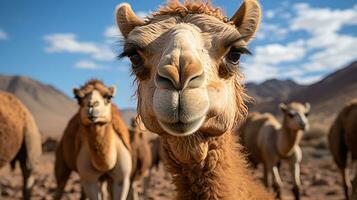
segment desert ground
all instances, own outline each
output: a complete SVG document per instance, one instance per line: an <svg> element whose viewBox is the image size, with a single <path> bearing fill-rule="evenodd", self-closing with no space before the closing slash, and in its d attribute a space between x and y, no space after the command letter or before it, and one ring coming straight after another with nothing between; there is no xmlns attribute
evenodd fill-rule
<svg viewBox="0 0 357 200"><path fill-rule="evenodd" d="M341 185L341 178L333 161L328 149L325 136L313 135L313 137L305 137L301 144L303 151L303 161L301 169L302 180L303 186L302 199L321 200L335 200L344 199L343 191ZM36 173L37 181L33 191L33 199L52 199L56 186L53 173L54 156L53 152L47 152L42 157ZM175 195L174 187L171 183L169 177L165 172L162 164L157 172L156 168L152 170L152 176L148 193L149 199L160 200L172 199ZM18 166L14 172L11 172L10 167L5 167L0 172L0 185L2 189L2 199L6 200L21 199L21 192L22 182L21 173ZM66 187L64 199L79 199L80 193L80 185L78 177L74 172ZM283 192L283 199L294 199L290 190L292 183L288 164L284 162L281 168L281 175L285 184ZM257 178L262 178L262 169L260 165L259 168L253 172Z"/></svg>

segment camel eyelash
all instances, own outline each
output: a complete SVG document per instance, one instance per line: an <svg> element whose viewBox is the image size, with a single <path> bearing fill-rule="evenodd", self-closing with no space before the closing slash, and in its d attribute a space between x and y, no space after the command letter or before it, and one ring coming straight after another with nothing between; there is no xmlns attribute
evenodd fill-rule
<svg viewBox="0 0 357 200"><path fill-rule="evenodd" d="M137 54L137 49L135 48L131 48L126 50L125 50L120 54L119 54L118 58L121 59L125 57L129 57Z"/></svg>
<svg viewBox="0 0 357 200"><path fill-rule="evenodd" d="M248 49L244 47L239 46L239 47L232 46L231 49L232 50L239 52L240 54L251 55L252 55L251 51Z"/></svg>
<svg viewBox="0 0 357 200"><path fill-rule="evenodd" d="M125 45L124 48L123 52L118 55L118 58L121 59L125 57L130 57L135 55L138 54L138 50L141 51L143 51L143 48L135 44L129 43Z"/></svg>

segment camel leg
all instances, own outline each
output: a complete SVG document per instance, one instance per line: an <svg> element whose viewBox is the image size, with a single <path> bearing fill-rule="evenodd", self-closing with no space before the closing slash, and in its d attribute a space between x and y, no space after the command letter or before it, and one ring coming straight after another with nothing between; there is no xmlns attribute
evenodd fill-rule
<svg viewBox="0 0 357 200"><path fill-rule="evenodd" d="M267 166L267 165L264 164L264 183L267 188L270 189L272 185L271 180L271 175L270 171L271 172Z"/></svg>
<svg viewBox="0 0 357 200"><path fill-rule="evenodd" d="M81 182L82 186L84 189L86 196L91 200L99 200L99 196L100 190L97 182L93 181L86 180L81 177Z"/></svg>
<svg viewBox="0 0 357 200"><path fill-rule="evenodd" d="M343 185L345 194L346 200L349 200L350 192L349 193L351 186L351 184L349 176L349 171L347 167L343 168L340 168L340 172L342 176L343 181Z"/></svg>
<svg viewBox="0 0 357 200"><path fill-rule="evenodd" d="M110 196L109 198L108 189L109 186L107 181L103 181L102 183L101 181L101 199L104 200L109 200Z"/></svg>
<svg viewBox="0 0 357 200"><path fill-rule="evenodd" d="M357 177L356 174L352 182L352 188L351 195L351 199L357 199Z"/></svg>
<svg viewBox="0 0 357 200"><path fill-rule="evenodd" d="M298 163L294 163L294 165L293 163L291 167L292 173L294 178L293 179L294 183L293 190L294 195L296 200L300 200L301 181L300 174L300 164Z"/></svg>
<svg viewBox="0 0 357 200"><path fill-rule="evenodd" d="M55 175L57 186L55 194L54 200L59 200L62 198L64 191L64 189L69 178L71 173L71 171L67 166L64 161L61 151L61 147L59 147L56 152L55 169Z"/></svg>
<svg viewBox="0 0 357 200"><path fill-rule="evenodd" d="M137 183L133 181L130 187L128 195L127 200L139 200L139 196L137 190L137 185L134 183Z"/></svg>
<svg viewBox="0 0 357 200"><path fill-rule="evenodd" d="M130 176L128 175L123 179L122 183L121 181L114 181L112 185L111 191L112 195L112 199L119 200L125 200L127 199L130 188Z"/></svg>
<svg viewBox="0 0 357 200"><path fill-rule="evenodd" d="M149 170L149 175L146 177L144 177L143 184L143 198L146 200L147 198L147 192L150 186L151 178L152 173L150 169Z"/></svg>
<svg viewBox="0 0 357 200"><path fill-rule="evenodd" d="M31 196L31 190L33 186L35 181L33 176L31 175L32 169L28 166L27 161L27 155L26 151L25 146L23 146L19 153L19 156L20 166L23 178L23 192L22 190L24 200L29 200Z"/></svg>
<svg viewBox="0 0 357 200"><path fill-rule="evenodd" d="M81 193L80 200L86 200L86 195L83 187L81 185Z"/></svg>
<svg viewBox="0 0 357 200"><path fill-rule="evenodd" d="M272 171L274 179L274 188L276 191L278 200L279 199L281 199L281 189L283 185L279 172L279 170L278 166L273 166L272 169Z"/></svg>

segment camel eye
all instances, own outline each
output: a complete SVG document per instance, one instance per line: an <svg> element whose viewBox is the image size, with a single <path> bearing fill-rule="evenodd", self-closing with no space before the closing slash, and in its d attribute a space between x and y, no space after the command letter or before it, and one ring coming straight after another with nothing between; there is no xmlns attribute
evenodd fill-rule
<svg viewBox="0 0 357 200"><path fill-rule="evenodd" d="M131 62L133 65L134 66L139 66L143 63L143 59L141 57L138 53L134 53L134 54L129 56L129 58Z"/></svg>
<svg viewBox="0 0 357 200"><path fill-rule="evenodd" d="M296 115L293 113L288 113L288 115L291 119L292 118Z"/></svg>
<svg viewBox="0 0 357 200"><path fill-rule="evenodd" d="M242 52L241 52L237 49L236 48L232 48L228 53L226 57L227 61L230 63L234 65L238 65L239 63L239 62Z"/></svg>
<svg viewBox="0 0 357 200"><path fill-rule="evenodd" d="M308 117L309 115L308 111L306 114L305 112L305 116Z"/></svg>
<svg viewBox="0 0 357 200"><path fill-rule="evenodd" d="M114 96L109 95L105 95L104 98L108 104L109 103L110 103L113 97Z"/></svg>

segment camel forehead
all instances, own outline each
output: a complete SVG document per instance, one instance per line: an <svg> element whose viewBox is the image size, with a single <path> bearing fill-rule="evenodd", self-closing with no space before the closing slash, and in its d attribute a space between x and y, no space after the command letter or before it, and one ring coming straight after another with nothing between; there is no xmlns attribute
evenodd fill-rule
<svg viewBox="0 0 357 200"><path fill-rule="evenodd" d="M91 92L89 96L88 94L89 100L103 100L103 97L101 93L97 89L95 89L92 91Z"/></svg>
<svg viewBox="0 0 357 200"><path fill-rule="evenodd" d="M142 47L154 48L163 43L170 37L171 37L174 29L183 28L183 24L188 25L185 27L194 32L201 33L195 37L201 37L207 42L214 40L218 40L223 38L232 37L232 38L237 37L237 39L240 35L237 29L232 25L228 23L225 23L214 17L203 14L192 14L184 17L172 16L167 15L159 16L152 18L148 24L143 26L136 27L129 35L126 43L134 43Z"/></svg>
<svg viewBox="0 0 357 200"><path fill-rule="evenodd" d="M295 103L290 103L288 106L288 110L293 111L300 113L305 113L306 111L306 109L304 105L299 103L297 103L293 102Z"/></svg>

